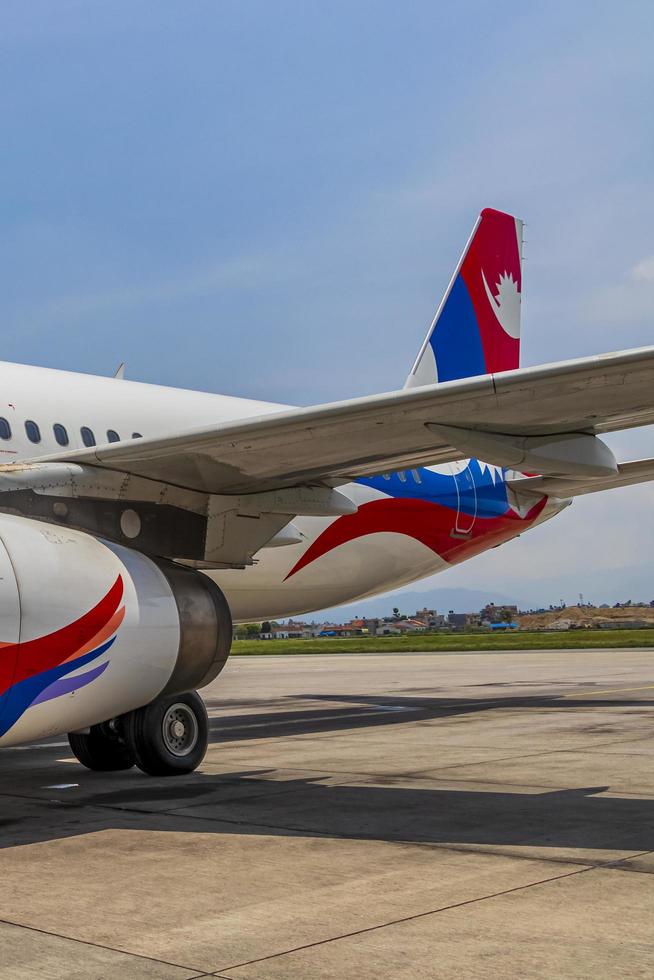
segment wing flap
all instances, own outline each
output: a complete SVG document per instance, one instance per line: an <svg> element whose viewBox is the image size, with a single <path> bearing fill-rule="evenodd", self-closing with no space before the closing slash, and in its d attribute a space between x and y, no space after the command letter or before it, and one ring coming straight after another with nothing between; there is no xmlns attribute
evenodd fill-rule
<svg viewBox="0 0 654 980"><path fill-rule="evenodd" d="M511 488L516 491L566 498L654 481L654 459L650 458L619 464L617 475L589 479L573 480L566 477L536 477L520 479L510 482Z"/></svg>
<svg viewBox="0 0 654 980"><path fill-rule="evenodd" d="M109 468L207 493L250 493L309 483L339 484L361 476L461 459L467 454L427 427L437 423L471 430L527 436L580 432L597 433L654 423L654 347L393 392L303 409L286 410L263 416L185 431L161 437L139 439L50 456L46 460L75 462Z"/></svg>

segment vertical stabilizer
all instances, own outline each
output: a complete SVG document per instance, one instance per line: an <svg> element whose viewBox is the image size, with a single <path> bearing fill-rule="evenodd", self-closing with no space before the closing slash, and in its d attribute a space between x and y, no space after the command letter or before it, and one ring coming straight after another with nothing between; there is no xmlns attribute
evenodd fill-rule
<svg viewBox="0 0 654 980"><path fill-rule="evenodd" d="M405 385L410 387L510 370L519 367L520 335L520 310L522 283L522 221L506 213L487 208L481 212Z"/></svg>

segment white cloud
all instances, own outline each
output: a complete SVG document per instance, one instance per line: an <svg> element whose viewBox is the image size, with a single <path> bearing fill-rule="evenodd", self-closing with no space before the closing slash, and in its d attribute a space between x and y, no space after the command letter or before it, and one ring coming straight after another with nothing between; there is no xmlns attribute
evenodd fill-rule
<svg viewBox="0 0 654 980"><path fill-rule="evenodd" d="M645 344L651 342L651 322L654 309L654 256L648 256L635 264L621 280L600 286L591 292L581 306L580 312L589 326L601 324L632 324L636 327L642 326L646 332L632 345ZM627 346L621 342L622 347Z"/></svg>
<svg viewBox="0 0 654 980"><path fill-rule="evenodd" d="M640 261L631 269L629 274L630 278L636 281L654 282L654 254L644 258Z"/></svg>
<svg viewBox="0 0 654 980"><path fill-rule="evenodd" d="M50 300L40 312L42 320L83 317L98 310L132 309L220 291L226 289L247 288L260 281L265 269L266 279L270 276L269 261L251 257L243 257L212 264L208 263L203 269L189 270L176 276L147 283L129 284L99 292L73 294Z"/></svg>

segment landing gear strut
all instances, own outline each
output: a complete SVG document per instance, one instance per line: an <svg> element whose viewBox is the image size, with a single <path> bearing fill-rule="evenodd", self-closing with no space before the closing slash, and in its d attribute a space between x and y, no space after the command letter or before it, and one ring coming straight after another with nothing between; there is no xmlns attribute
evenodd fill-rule
<svg viewBox="0 0 654 980"><path fill-rule="evenodd" d="M206 709L202 700L196 691L164 697L125 715L114 723L92 727L89 734L72 733L68 735L72 751L81 763L91 770L102 771L127 769L135 765L148 775L163 776L191 773L203 760L208 744L208 721Z"/></svg>

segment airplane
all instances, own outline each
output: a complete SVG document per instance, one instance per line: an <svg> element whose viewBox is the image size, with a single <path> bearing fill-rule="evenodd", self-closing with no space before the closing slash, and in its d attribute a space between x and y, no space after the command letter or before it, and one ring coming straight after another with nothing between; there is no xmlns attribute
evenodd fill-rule
<svg viewBox="0 0 654 980"><path fill-rule="evenodd" d="M190 773L202 762L208 743L207 713L198 691L218 676L230 653L233 621L265 620L310 612L398 587L478 555L557 515L576 496L654 479L654 459L618 464L601 434L654 423L654 346L528 368L519 368L522 277L522 221L488 207L479 216L402 390L303 408L125 381L122 370L107 378L8 363L0 366L0 746L12 746L66 734L75 758L92 771L119 771L137 767L151 776Z"/></svg>

